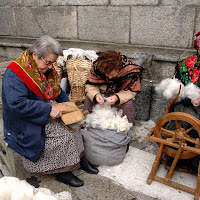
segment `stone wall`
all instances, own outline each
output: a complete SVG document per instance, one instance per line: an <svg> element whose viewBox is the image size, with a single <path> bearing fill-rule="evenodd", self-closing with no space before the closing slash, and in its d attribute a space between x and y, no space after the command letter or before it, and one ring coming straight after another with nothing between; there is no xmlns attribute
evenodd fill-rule
<svg viewBox="0 0 200 200"><path fill-rule="evenodd" d="M200 15L200 0L186 0L182 1L178 0L0 0L0 56L10 58L15 58L19 56L22 51L30 46L34 40L42 35L47 34L57 39L61 44L63 49L73 48L91 49L97 51L102 51L110 49L121 51L138 64L144 66L143 81L142 83L143 91L136 99L138 105L142 107L137 107L138 113L136 118L146 120L150 118L156 120L164 113L166 106L166 101L156 94L154 88L155 84L165 78L172 77L174 72L174 68L176 61L190 55L194 52L193 47L194 34L199 31ZM143 102L146 98L146 104ZM148 102L149 107L146 106Z"/></svg>

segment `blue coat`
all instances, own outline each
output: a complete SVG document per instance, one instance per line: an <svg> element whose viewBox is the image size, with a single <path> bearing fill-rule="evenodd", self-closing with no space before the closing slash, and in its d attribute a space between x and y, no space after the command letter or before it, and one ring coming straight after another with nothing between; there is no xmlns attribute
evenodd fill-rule
<svg viewBox="0 0 200 200"><path fill-rule="evenodd" d="M8 144L9 148L10 147L23 156L34 162L38 161L43 151L45 143L45 125L48 119L52 106L46 102L41 98L31 91L24 83L12 70L8 68L5 73L3 78L2 91L3 110L4 132L5 140ZM65 92L61 89L61 93L57 99L54 99L58 102L64 102L69 101L69 99Z"/></svg>

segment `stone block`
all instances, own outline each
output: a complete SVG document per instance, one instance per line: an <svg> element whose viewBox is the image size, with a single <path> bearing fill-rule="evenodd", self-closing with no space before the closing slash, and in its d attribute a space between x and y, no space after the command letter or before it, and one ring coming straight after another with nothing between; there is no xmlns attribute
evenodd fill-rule
<svg viewBox="0 0 200 200"><path fill-rule="evenodd" d="M70 7L49 7L27 8L16 8L15 11L17 27L17 35L20 36L41 37L39 36L47 34L55 38L76 38L77 36L77 15L76 8L74 7L68 6ZM29 19L28 25L27 23L27 19Z"/></svg>
<svg viewBox="0 0 200 200"><path fill-rule="evenodd" d="M130 9L127 7L110 7L99 6L89 7L85 6L87 7L79 7L78 10L78 25L79 39L84 40L104 41L105 42L124 43L128 43L129 41L129 35Z"/></svg>
<svg viewBox="0 0 200 200"><path fill-rule="evenodd" d="M111 0L111 5L146 5L144 6L149 5L158 5L159 0Z"/></svg>
<svg viewBox="0 0 200 200"><path fill-rule="evenodd" d="M197 13L195 26L195 30L194 35L200 31L200 8L197 8ZM199 2L199 4L200 4L200 3Z"/></svg>
<svg viewBox="0 0 200 200"><path fill-rule="evenodd" d="M146 121L150 119L151 100L152 83L148 81L142 81L141 86L141 92L136 95L135 100L135 120L139 120Z"/></svg>
<svg viewBox="0 0 200 200"><path fill-rule="evenodd" d="M16 35L16 24L14 16L14 10L11 8L0 8L0 35Z"/></svg>
<svg viewBox="0 0 200 200"><path fill-rule="evenodd" d="M16 7L24 6L22 7L26 6L30 7L30 6L32 7L39 6L39 4L40 0L1 0L0 2L0 6Z"/></svg>
<svg viewBox="0 0 200 200"><path fill-rule="evenodd" d="M137 45L151 45L165 47L188 48L192 47L193 40L192 38L194 25L195 13L195 8L187 7L173 7L169 6L169 7L165 6L155 7L149 6L147 7L138 6L132 7L131 16L131 43Z"/></svg>
<svg viewBox="0 0 200 200"><path fill-rule="evenodd" d="M200 1L198 0L186 0L182 1L178 0L162 0L162 5L173 6L200 6Z"/></svg>
<svg viewBox="0 0 200 200"><path fill-rule="evenodd" d="M0 71L0 103L1 105L2 99L2 80L3 76ZM0 107L1 107L2 106L0 106Z"/></svg>
<svg viewBox="0 0 200 200"><path fill-rule="evenodd" d="M145 69L147 69L151 67L152 61L153 56L145 53L126 53L125 55L133 61L133 63L142 67Z"/></svg>
<svg viewBox="0 0 200 200"><path fill-rule="evenodd" d="M158 81L160 81L167 78L171 78L173 77L176 64L177 63L170 62L154 61L152 61L152 64L144 68L143 77L145 79L153 80Z"/></svg>
<svg viewBox="0 0 200 200"><path fill-rule="evenodd" d="M3 47L5 48L0 48L0 56L9 58L14 60L14 59L18 58L25 49L26 48L14 47L15 48L11 47Z"/></svg>
<svg viewBox="0 0 200 200"><path fill-rule="evenodd" d="M84 5L104 5L108 4L108 0L94 0L96 1L92 0L67 0L69 1L63 0L44 0L42 1L46 4L47 1L50 5L54 6L63 5L61 6L65 5L63 6L68 5L81 5L79 6Z"/></svg>
<svg viewBox="0 0 200 200"><path fill-rule="evenodd" d="M12 1L13 0L1 0L0 3L0 5L1 7L6 6L10 6ZM16 0L14 0L14 1L15 1ZM14 3L14 2L13 1L13 3ZM0 11L0 13L1 13L1 12Z"/></svg>
<svg viewBox="0 0 200 200"><path fill-rule="evenodd" d="M164 95L158 94L155 90L156 84L153 84L152 91L151 106L150 115L150 119L154 121L155 122L156 122L164 115L165 115L167 108L168 102L169 101L162 96Z"/></svg>
<svg viewBox="0 0 200 200"><path fill-rule="evenodd" d="M0 62L0 79L2 75L3 76L7 67L12 61L6 61L4 62ZM0 86L1 88L1 83L0 82ZM1 92L1 89L0 90Z"/></svg>

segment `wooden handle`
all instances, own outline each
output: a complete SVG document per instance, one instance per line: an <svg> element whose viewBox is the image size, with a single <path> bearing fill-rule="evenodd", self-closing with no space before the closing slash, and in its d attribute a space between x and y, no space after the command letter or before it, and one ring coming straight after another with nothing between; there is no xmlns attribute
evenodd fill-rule
<svg viewBox="0 0 200 200"><path fill-rule="evenodd" d="M88 114L90 112L87 110L83 111L82 113L84 116Z"/></svg>

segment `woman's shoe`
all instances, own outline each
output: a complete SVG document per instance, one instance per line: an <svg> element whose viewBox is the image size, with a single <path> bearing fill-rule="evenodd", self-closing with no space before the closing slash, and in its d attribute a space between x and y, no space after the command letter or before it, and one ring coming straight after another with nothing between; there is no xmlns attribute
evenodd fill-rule
<svg viewBox="0 0 200 200"><path fill-rule="evenodd" d="M56 180L58 181L74 187L79 187L84 185L84 181L83 181L74 175L73 173L69 172L66 172L62 173L56 174Z"/></svg>
<svg viewBox="0 0 200 200"><path fill-rule="evenodd" d="M81 169L82 169L88 173L93 174L98 174L99 172L99 170L92 164L88 162L86 165L81 165Z"/></svg>
<svg viewBox="0 0 200 200"><path fill-rule="evenodd" d="M89 162L85 154L81 159L80 164L81 167L79 168L82 169L88 173L93 174L98 174L99 172L99 171L94 165Z"/></svg>

